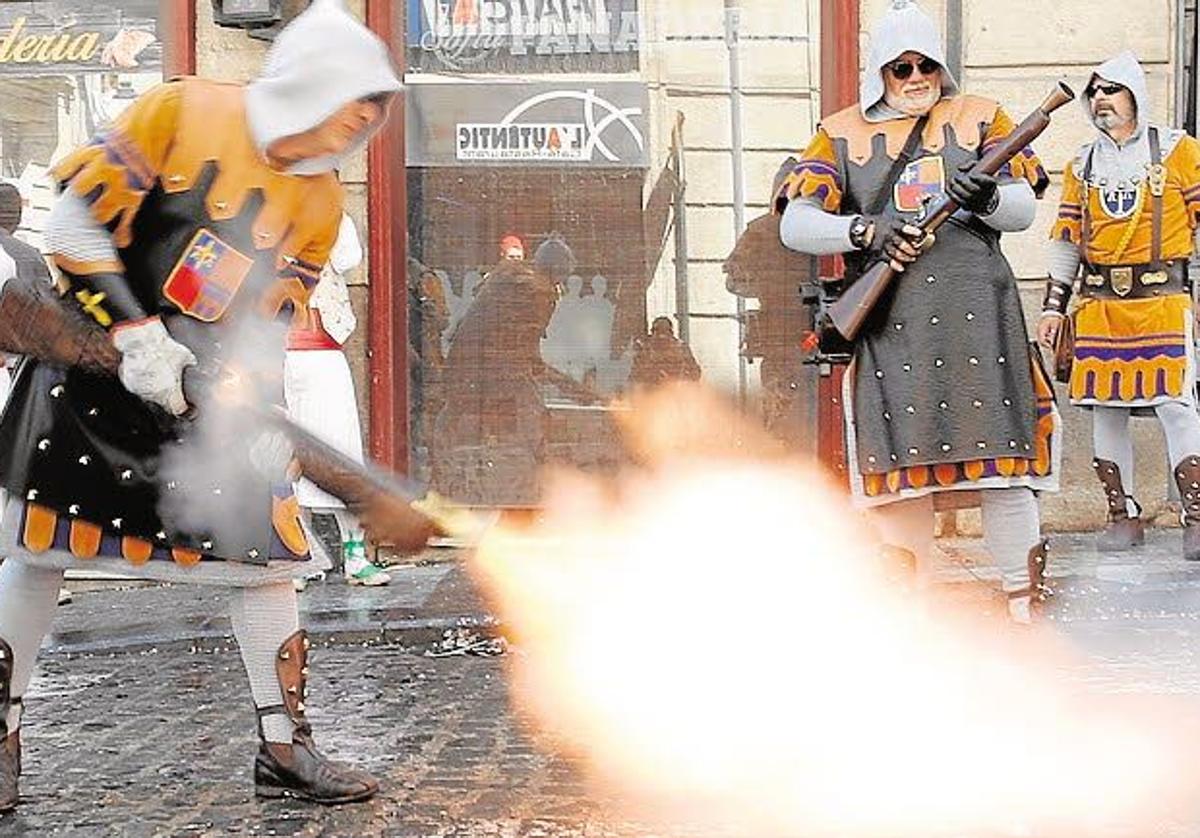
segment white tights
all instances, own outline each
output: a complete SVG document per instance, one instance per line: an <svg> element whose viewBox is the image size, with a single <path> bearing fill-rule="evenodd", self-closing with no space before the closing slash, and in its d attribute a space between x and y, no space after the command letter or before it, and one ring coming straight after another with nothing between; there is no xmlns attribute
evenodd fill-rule
<svg viewBox="0 0 1200 838"><path fill-rule="evenodd" d="M1095 457L1115 463L1120 470L1124 490L1127 496L1133 496L1134 476L1134 456L1132 438L1127 427L1133 410L1119 407L1094 407L1093 412L1093 444ZM1188 456L1200 454L1200 417L1192 406L1177 402L1168 402L1155 407L1155 413L1162 427L1168 449L1169 465L1172 469ZM1137 515L1136 507L1130 499L1127 503L1129 515Z"/></svg>
<svg viewBox="0 0 1200 838"><path fill-rule="evenodd" d="M290 581L257 587L230 589L230 618L249 679L255 706L262 707L282 704L282 697L275 669L275 656L282 643L299 628L296 594ZM13 698L23 698L32 676L38 651L51 626L56 612L58 595L63 579L63 571L37 567L23 561L7 560L0 564L0 637L12 647L14 656L11 694ZM263 719L264 734L269 742L291 743L293 726L287 716L270 716ZM20 707L14 707L9 710L8 724L11 732L20 726Z"/></svg>
<svg viewBox="0 0 1200 838"><path fill-rule="evenodd" d="M1040 518L1036 498L1032 490L1022 487L981 490L981 508L985 542L994 562L1001 572L1003 588L1007 593L1029 588L1028 557L1030 552L1040 541ZM932 495L919 498L895 502L875 509L872 513L884 539L888 544L909 550L917 557L918 567L927 568L934 541L934 512Z"/></svg>

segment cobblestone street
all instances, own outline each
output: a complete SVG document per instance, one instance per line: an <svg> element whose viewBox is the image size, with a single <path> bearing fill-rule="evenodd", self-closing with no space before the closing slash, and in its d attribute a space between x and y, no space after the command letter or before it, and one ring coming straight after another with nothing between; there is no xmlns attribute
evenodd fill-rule
<svg viewBox="0 0 1200 838"><path fill-rule="evenodd" d="M364 591L335 582L314 584L302 598L306 622L316 629L309 714L322 748L371 770L383 781L380 797L366 804L329 810L292 802L258 802L253 795L254 721L239 655L227 637L218 595L203 589L77 587L75 603L62 609L28 698L22 806L0 821L0 836L222 836L226 835L589 838L713 835L694 827L656 823L587 785L579 766L557 752L552 737L530 732L510 705L503 657L429 656L448 625L488 622L458 564L441 563L395 569L393 587ZM1200 740L1200 576L1176 558L1178 533L1156 531L1143 552L1119 559L1094 555L1087 537L1061 537L1054 569L1061 592L1050 613L1051 622L1083 653L1079 666L1063 677L1095 693L1183 697L1177 731L1183 741ZM945 543L941 583L989 578L990 569L976 561L977 543ZM1134 838L1200 835L1200 810L1193 820L1071 835ZM1010 831L968 837L1043 835ZM753 633L753 627L725 626L725 630Z"/></svg>

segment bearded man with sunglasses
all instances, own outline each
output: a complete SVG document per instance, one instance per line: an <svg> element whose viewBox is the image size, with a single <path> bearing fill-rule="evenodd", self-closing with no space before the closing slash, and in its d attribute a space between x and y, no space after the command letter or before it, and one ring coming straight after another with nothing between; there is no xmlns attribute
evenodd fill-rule
<svg viewBox="0 0 1200 838"><path fill-rule="evenodd" d="M1153 412L1162 424L1174 477L1180 489L1184 515L1183 556L1200 561L1200 418L1196 411L1192 301L1186 266L1194 251L1200 202L1200 143L1183 132L1151 124L1145 74L1132 53L1126 51L1098 67L1091 76L1082 103L1098 133L1065 168L1061 206L1052 234L1048 282L1038 338L1047 347L1057 344L1077 279L1080 300L1071 316L1075 337L1069 391L1072 403L1093 410L1094 468L1107 497L1107 524L1098 541L1101 551L1129 550L1145 540L1140 507L1133 497L1133 449L1127 421L1134 412Z"/></svg>
<svg viewBox="0 0 1200 838"><path fill-rule="evenodd" d="M1058 424L1049 383L1032 357L1014 275L999 247L1000 233L1026 229L1033 222L1036 198L1049 182L1034 152L1027 148L994 177L971 173L972 165L1014 129L1014 122L995 101L962 94L946 68L938 27L914 3L896 0L874 28L859 103L825 120L777 197L784 245L808 254L845 254L848 284L878 261L888 260L902 275L857 338L843 398L853 495L860 505L873 510L885 540L924 561L933 549L934 494L946 492L978 492L988 548L1001 571L1012 620L1027 623L1045 559L1035 490L1055 489ZM962 207L940 231L934 247L915 225L928 204L948 193Z"/></svg>

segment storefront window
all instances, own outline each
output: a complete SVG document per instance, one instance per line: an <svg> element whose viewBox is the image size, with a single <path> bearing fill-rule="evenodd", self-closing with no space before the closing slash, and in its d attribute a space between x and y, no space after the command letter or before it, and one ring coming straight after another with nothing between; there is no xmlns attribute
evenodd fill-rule
<svg viewBox="0 0 1200 838"><path fill-rule="evenodd" d="M56 160L83 142L147 88L162 80L163 55L158 0L34 0L30 2L0 2L0 179L16 183L26 204L19 235L39 247L45 215L49 210L53 189L46 172Z"/></svg>
<svg viewBox="0 0 1200 838"><path fill-rule="evenodd" d="M702 380L761 410L765 423L798 446L810 441L813 370L804 366L799 337L808 325L800 284L812 275L811 259L781 252L769 210L773 176L813 129L808 70L802 61L789 74L753 74L754 115L743 119L736 158L746 176L745 196L736 208L731 181L734 126L728 68L732 53L724 39L720 15L691 16L681 5L637 0L413 0L408 4L406 121L410 342L409 421L413 472L457 502L487 506L538 505L548 465L603 471L622 465L621 420L632 392L676 380ZM788 59L807 56L804 18L787 17L794 34L778 35L779 21L765 14L753 24L761 45Z"/></svg>

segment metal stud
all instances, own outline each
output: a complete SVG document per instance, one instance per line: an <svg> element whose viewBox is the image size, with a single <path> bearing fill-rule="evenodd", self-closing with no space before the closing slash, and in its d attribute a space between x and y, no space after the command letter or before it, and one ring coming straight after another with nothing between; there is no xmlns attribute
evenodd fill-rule
<svg viewBox="0 0 1200 838"><path fill-rule="evenodd" d="M287 692L292 695L298 694L297 687L293 685L287 688Z"/></svg>
<svg viewBox="0 0 1200 838"><path fill-rule="evenodd" d="M937 281L936 277L932 275L928 275L925 281L929 284L933 284Z"/></svg>
<svg viewBox="0 0 1200 838"><path fill-rule="evenodd" d="M30 489L26 495L27 500L32 501L36 500L39 493L37 489Z"/></svg>
<svg viewBox="0 0 1200 838"><path fill-rule="evenodd" d="M968 359L969 364L973 366L979 366L979 359L973 356Z"/></svg>
<svg viewBox="0 0 1200 838"><path fill-rule="evenodd" d="M256 559L260 557L260 552L256 549L250 549L247 554L250 559Z"/></svg>
<svg viewBox="0 0 1200 838"><path fill-rule="evenodd" d="M306 708L305 703L302 701L297 703L296 709L298 713L304 713Z"/></svg>
<svg viewBox="0 0 1200 838"><path fill-rule="evenodd" d="M891 421L892 417L891 413L888 411L884 411L883 415L883 419L886 421Z"/></svg>
<svg viewBox="0 0 1200 838"><path fill-rule="evenodd" d="M913 365L905 363L902 368L904 372L911 372L912 370L912 366Z"/></svg>
<svg viewBox="0 0 1200 838"><path fill-rule="evenodd" d="M165 541L167 539L167 535L164 531L160 531L156 533L156 538L161 541Z"/></svg>
<svg viewBox="0 0 1200 838"><path fill-rule="evenodd" d="M301 668L301 676L307 677L310 673L310 669L307 665Z"/></svg>
<svg viewBox="0 0 1200 838"><path fill-rule="evenodd" d="M178 487L177 481L168 481L167 486L168 490L175 491Z"/></svg>
<svg viewBox="0 0 1200 838"><path fill-rule="evenodd" d="M130 481L133 477L133 471L130 469L126 469L121 472L121 479L124 481Z"/></svg>
<svg viewBox="0 0 1200 838"><path fill-rule="evenodd" d="M872 455L873 456L868 456L867 461L868 459L868 463L873 465L877 463L877 459L876 457Z"/></svg>
<svg viewBox="0 0 1200 838"><path fill-rule="evenodd" d="M98 408L92 408L88 410L88 416L93 418L98 416L100 412Z"/></svg>
<svg viewBox="0 0 1200 838"><path fill-rule="evenodd" d="M177 184L183 182L185 179L185 177L181 175L176 174L168 177L168 182L172 184Z"/></svg>
<svg viewBox="0 0 1200 838"><path fill-rule="evenodd" d="M40 451L44 451L48 450L51 446L51 440L44 438L38 442L37 446Z"/></svg>
<svg viewBox="0 0 1200 838"><path fill-rule="evenodd" d="M212 490L212 494L215 496L221 496L222 494L222 489L218 487Z"/></svg>
<svg viewBox="0 0 1200 838"><path fill-rule="evenodd" d="M973 321L976 317L975 313L969 312L965 315L966 320L969 322Z"/></svg>
<svg viewBox="0 0 1200 838"><path fill-rule="evenodd" d="M1007 361L1006 356L1002 355L997 358L997 363L1001 365L1005 365Z"/></svg>
<svg viewBox="0 0 1200 838"><path fill-rule="evenodd" d="M291 655L289 650L281 650L279 654L280 660L286 661L290 659Z"/></svg>
<svg viewBox="0 0 1200 838"><path fill-rule="evenodd" d="M974 407L978 409L983 407L983 403L980 399L975 399L972 403Z"/></svg>
<svg viewBox="0 0 1200 838"><path fill-rule="evenodd" d="M209 540L203 540L201 544L202 549L206 551L211 551L213 548L213 542Z"/></svg>
<svg viewBox="0 0 1200 838"><path fill-rule="evenodd" d="M86 466L91 463L91 457L88 455L83 455L77 459L80 465Z"/></svg>
<svg viewBox="0 0 1200 838"><path fill-rule="evenodd" d="M229 207L228 202L224 201L217 201L215 204L215 208L220 211L223 211Z"/></svg>
<svg viewBox="0 0 1200 838"><path fill-rule="evenodd" d="M947 453L952 450L952 446L947 443L943 443L941 447L942 451Z"/></svg>
<svg viewBox="0 0 1200 838"><path fill-rule="evenodd" d="M985 450L987 447L987 443L984 441L978 441L977 443L977 447L981 450Z"/></svg>
<svg viewBox="0 0 1200 838"><path fill-rule="evenodd" d="M919 456L919 448L913 447L908 450L909 455L914 456Z"/></svg>
<svg viewBox="0 0 1200 838"><path fill-rule="evenodd" d="M931 325L938 325L940 322L940 318L936 315L931 317L929 321Z"/></svg>
<svg viewBox="0 0 1200 838"><path fill-rule="evenodd" d="M1018 445L1017 441L1015 440L1010 440L1009 445L1010 449L1016 449Z"/></svg>
<svg viewBox="0 0 1200 838"><path fill-rule="evenodd" d="M307 650L311 648L311 642L308 637L304 637L302 641L303 649Z"/></svg>
<svg viewBox="0 0 1200 838"><path fill-rule="evenodd" d="M80 504L71 504L68 508L68 513L73 516L79 515L80 511Z"/></svg>
<svg viewBox="0 0 1200 838"><path fill-rule="evenodd" d="M906 413L910 415L915 415L916 411L915 406L911 405L907 405L905 409Z"/></svg>
<svg viewBox="0 0 1200 838"><path fill-rule="evenodd" d="M876 370L875 373L875 377L880 380L884 378L884 372L881 370Z"/></svg>
<svg viewBox="0 0 1200 838"><path fill-rule="evenodd" d="M891 453L890 458L892 462L898 462L898 455L892 454Z"/></svg>
<svg viewBox="0 0 1200 838"><path fill-rule="evenodd" d="M114 518L111 522L113 528L118 530L122 528L123 524L123 518Z"/></svg>
<svg viewBox="0 0 1200 838"><path fill-rule="evenodd" d="M950 407L946 401L941 401L939 404L939 408L942 410L946 410Z"/></svg>
<svg viewBox="0 0 1200 838"><path fill-rule="evenodd" d="M1007 407L1011 407L1013 403L1011 399L1007 398L1003 399L1003 404Z"/></svg>
<svg viewBox="0 0 1200 838"><path fill-rule="evenodd" d="M51 388L50 392L50 396L55 399L61 398L65 392L65 388L62 384L58 384Z"/></svg>
<svg viewBox="0 0 1200 838"><path fill-rule="evenodd" d="M894 327L896 331L903 331L904 327L904 323L900 322L894 323Z"/></svg>
<svg viewBox="0 0 1200 838"><path fill-rule="evenodd" d="M944 367L945 362L942 358L935 359L935 366L939 368Z"/></svg>

